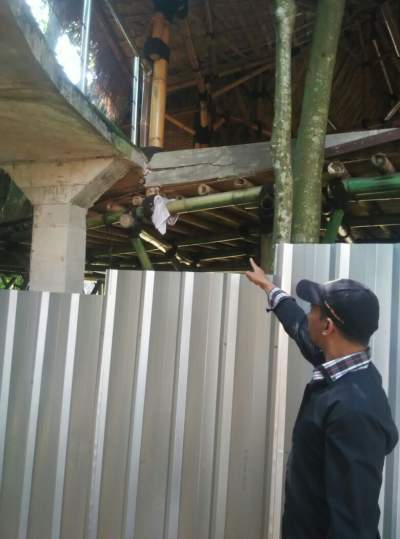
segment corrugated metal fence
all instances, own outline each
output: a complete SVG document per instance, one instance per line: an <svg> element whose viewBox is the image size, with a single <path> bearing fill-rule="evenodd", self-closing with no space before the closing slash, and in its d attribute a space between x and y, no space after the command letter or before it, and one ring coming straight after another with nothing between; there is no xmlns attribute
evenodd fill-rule
<svg viewBox="0 0 400 539"><path fill-rule="evenodd" d="M309 369L272 317L265 314L265 296L239 275L120 272L111 271L106 297L6 291L0 292L0 539L129 539L278 539L279 535L284 457L289 447L291 428ZM397 357L399 334L399 275L400 249L389 246L328 246L286 246L278 252L278 279L287 290L304 276L320 280L349 275L365 282L377 291L382 303L382 329L374 340L373 349L398 419L399 409ZM398 537L399 491L398 452L388 463L385 487L384 539Z"/></svg>

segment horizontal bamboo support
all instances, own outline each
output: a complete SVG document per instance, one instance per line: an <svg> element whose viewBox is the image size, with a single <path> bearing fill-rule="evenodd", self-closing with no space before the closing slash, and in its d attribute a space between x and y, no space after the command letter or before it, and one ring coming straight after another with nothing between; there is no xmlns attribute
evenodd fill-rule
<svg viewBox="0 0 400 539"><path fill-rule="evenodd" d="M400 174L390 176L367 178L352 178L343 180L342 183L347 193L354 195L358 195L389 192L400 191Z"/></svg>
<svg viewBox="0 0 400 539"><path fill-rule="evenodd" d="M226 207L255 202L261 194L261 187L252 187L252 188L235 191L216 193L204 196L192 197L174 201L167 204L167 208L172 215L178 214Z"/></svg>

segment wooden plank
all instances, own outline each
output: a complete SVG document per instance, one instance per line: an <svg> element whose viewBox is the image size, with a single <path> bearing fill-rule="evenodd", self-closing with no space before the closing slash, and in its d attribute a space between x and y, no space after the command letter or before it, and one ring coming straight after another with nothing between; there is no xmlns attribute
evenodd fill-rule
<svg viewBox="0 0 400 539"><path fill-rule="evenodd" d="M186 183L216 180L226 180L239 177L253 177L263 174L272 170L272 162L269 142L261 142L252 144L163 152L155 154L148 164L145 174L145 186L151 186L172 185ZM400 129L385 129L360 132L343 133L327 135L326 140L326 157L330 158L369 148L400 139Z"/></svg>

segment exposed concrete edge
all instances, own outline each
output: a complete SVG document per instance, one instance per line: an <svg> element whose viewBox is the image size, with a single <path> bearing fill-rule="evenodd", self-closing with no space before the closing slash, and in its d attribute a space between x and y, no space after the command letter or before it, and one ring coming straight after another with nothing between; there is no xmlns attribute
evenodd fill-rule
<svg viewBox="0 0 400 539"><path fill-rule="evenodd" d="M113 146L114 152L131 161L137 166L143 168L147 161L143 153L114 131L109 126L82 92L71 83L58 63L53 53L24 0L5 0L29 48L34 59L69 105L96 131Z"/></svg>
<svg viewBox="0 0 400 539"><path fill-rule="evenodd" d="M156 153L151 159L147 166L145 174L145 186L151 186L177 185L181 184L215 180L229 180L240 177L250 178L272 172L272 162L270 142L255 143L232 146L213 147L200 149L190 149ZM389 128L387 129L330 134L326 136L325 147L325 159L337 157L390 142L400 140L400 128Z"/></svg>

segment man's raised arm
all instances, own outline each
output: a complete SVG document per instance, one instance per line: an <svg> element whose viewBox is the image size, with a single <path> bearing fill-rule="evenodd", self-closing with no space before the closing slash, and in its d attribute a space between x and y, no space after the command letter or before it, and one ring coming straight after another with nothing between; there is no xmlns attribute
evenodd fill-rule
<svg viewBox="0 0 400 539"><path fill-rule="evenodd" d="M250 262L252 267L252 271L247 271L246 276L251 282L266 292L268 299L269 306L268 311L272 310L282 324L285 330L295 341L304 357L314 365L320 364L324 360L322 352L312 342L309 335L307 319L307 315L303 310L296 302L294 298L282 290L269 280L262 268L257 265L251 257Z"/></svg>

